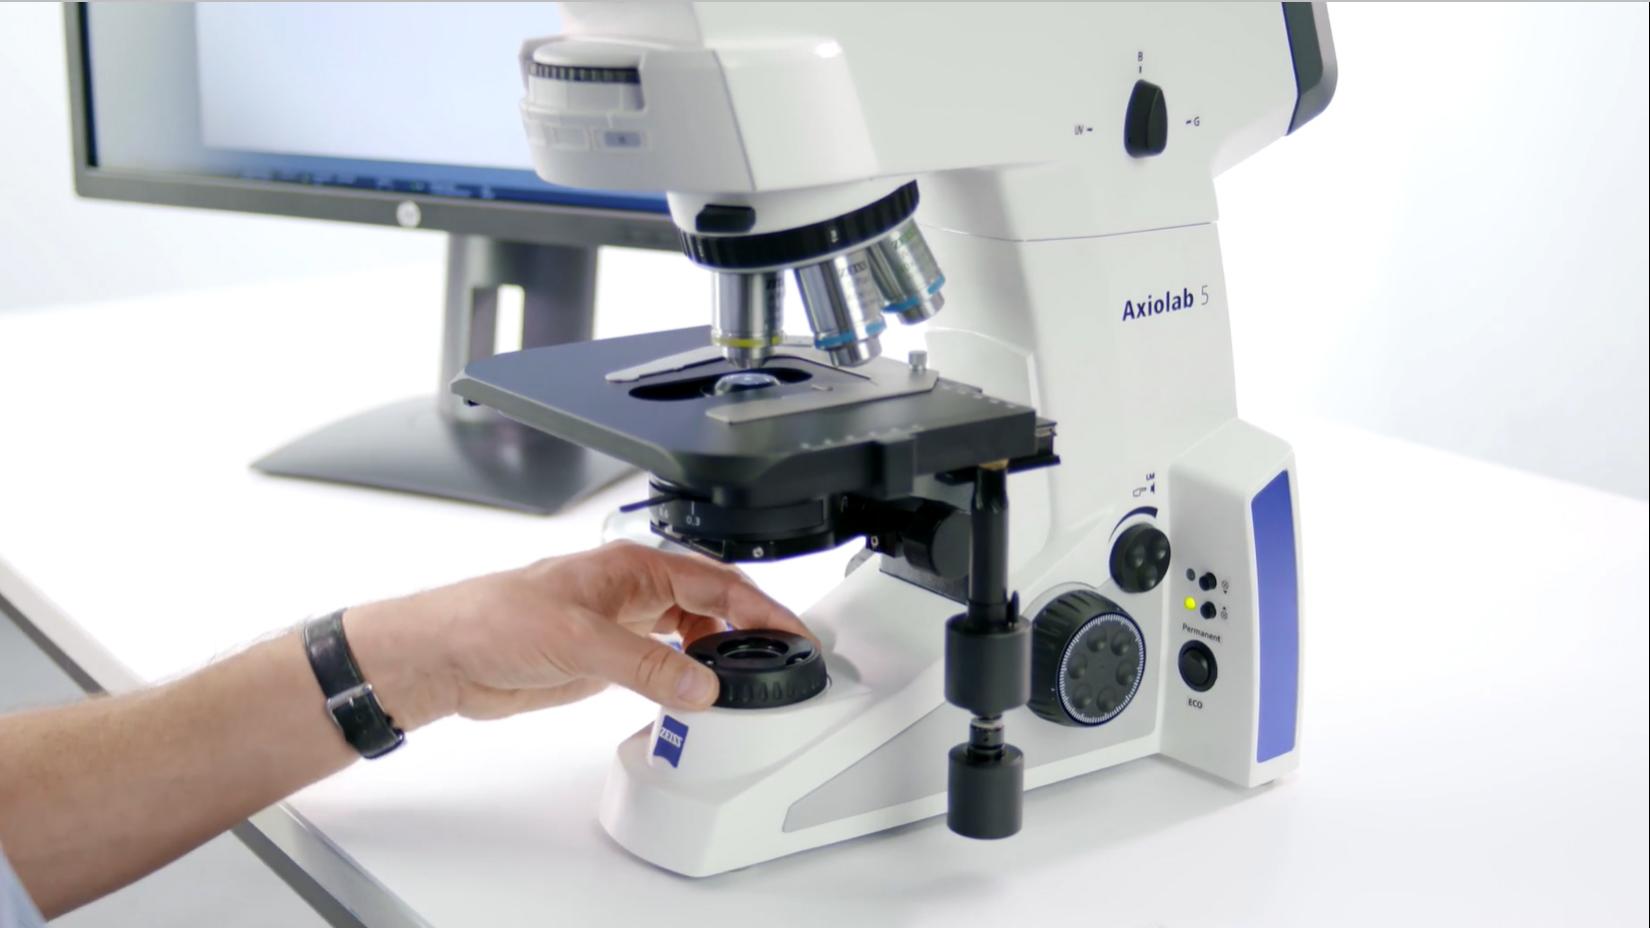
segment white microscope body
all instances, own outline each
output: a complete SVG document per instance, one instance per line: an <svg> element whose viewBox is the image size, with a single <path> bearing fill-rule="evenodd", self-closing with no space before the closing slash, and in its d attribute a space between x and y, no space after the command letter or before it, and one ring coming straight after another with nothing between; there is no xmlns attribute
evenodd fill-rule
<svg viewBox="0 0 1650 928"><path fill-rule="evenodd" d="M525 120L538 173L555 184L667 192L675 222L690 233L707 203L752 206L751 234L795 228L856 208L916 179L922 195L916 219L945 275L945 309L925 327L931 368L1057 421L1059 466L1011 475L1010 579L1028 619L1073 590L1097 593L1133 621L1143 645L1142 675L1104 724L1056 723L1023 707L1007 714L1007 731L1024 753L1027 789L1159 752L1245 787L1272 781L1298 765L1299 663L1298 488L1290 446L1238 419L1212 177L1316 115L1333 89L1333 59L1322 8L1284 10L1277 4L626 3L565 5L566 34L524 46ZM599 809L603 827L635 855L681 874L705 876L935 815L946 809L946 751L969 721L943 694L943 624L957 603L865 564L803 616L825 645L831 684L824 694L784 708L667 713L622 744ZM1173 542L1172 562L1141 580L1140 551L1120 549L1120 538L1145 525ZM585 84L546 79L550 68L635 69L639 81ZM1298 73L1307 41L1321 71L1314 85ZM1113 557L1134 557L1132 583L1122 584Z"/></svg>

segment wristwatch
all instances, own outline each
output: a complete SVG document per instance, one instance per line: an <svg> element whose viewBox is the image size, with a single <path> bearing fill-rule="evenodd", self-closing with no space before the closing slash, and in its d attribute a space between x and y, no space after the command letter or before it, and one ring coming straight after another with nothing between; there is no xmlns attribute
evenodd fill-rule
<svg viewBox="0 0 1650 928"><path fill-rule="evenodd" d="M303 627L303 639L311 668L324 695L326 710L345 740L365 758L371 759L383 756L401 746L405 739L404 733L383 710L370 683L363 679L345 636L342 610L308 620Z"/></svg>

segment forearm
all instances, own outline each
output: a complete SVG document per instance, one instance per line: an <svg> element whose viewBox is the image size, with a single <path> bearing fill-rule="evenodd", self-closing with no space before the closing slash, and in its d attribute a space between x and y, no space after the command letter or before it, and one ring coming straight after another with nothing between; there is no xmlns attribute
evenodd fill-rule
<svg viewBox="0 0 1650 928"><path fill-rule="evenodd" d="M346 766L357 757L330 722L297 631L254 646L177 682L124 696L94 699L70 706L0 718L0 840L25 886L48 917L75 907L150 872L296 790ZM409 729L440 714L412 685L420 673L413 663L395 658L404 632L365 625L345 620L357 656L389 713Z"/></svg>

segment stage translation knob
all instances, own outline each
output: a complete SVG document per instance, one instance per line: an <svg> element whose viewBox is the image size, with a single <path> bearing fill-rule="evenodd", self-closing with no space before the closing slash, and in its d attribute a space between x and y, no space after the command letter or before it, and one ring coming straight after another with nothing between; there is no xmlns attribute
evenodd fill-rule
<svg viewBox="0 0 1650 928"><path fill-rule="evenodd" d="M1167 574L1171 556L1171 548L1167 535L1150 523L1138 523L1124 530L1116 540L1111 554L1110 567L1112 578L1124 592L1141 593L1155 588Z"/></svg>
<svg viewBox="0 0 1650 928"><path fill-rule="evenodd" d="M1145 641L1137 625L1118 605L1093 591L1081 590L1059 595L1038 613L1032 627L1032 675L1029 708L1043 719L1067 726L1096 726L1115 718L1128 706L1139 689L1146 669Z"/></svg>

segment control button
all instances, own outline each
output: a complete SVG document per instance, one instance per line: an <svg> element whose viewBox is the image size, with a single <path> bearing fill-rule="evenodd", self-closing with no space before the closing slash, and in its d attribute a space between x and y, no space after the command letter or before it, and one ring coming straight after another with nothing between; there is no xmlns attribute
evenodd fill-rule
<svg viewBox="0 0 1650 928"><path fill-rule="evenodd" d="M1213 591L1217 585L1217 579L1213 573L1206 572L1197 581L1200 588L1205 591Z"/></svg>
<svg viewBox="0 0 1650 928"><path fill-rule="evenodd" d="M1127 528L1119 536L1112 550L1110 565L1112 578L1124 592L1141 593L1155 588L1161 581L1167 570L1171 556L1171 547L1166 535L1150 523L1138 523Z"/></svg>
<svg viewBox="0 0 1650 928"><path fill-rule="evenodd" d="M645 137L640 131L626 130L606 130L601 133L600 140L601 147L605 149L639 149L644 147Z"/></svg>
<svg viewBox="0 0 1650 928"><path fill-rule="evenodd" d="M1214 685L1218 672L1215 656L1207 646L1199 641L1192 641L1184 645L1179 653L1178 664L1180 675L1188 687L1197 692L1207 691Z"/></svg>
<svg viewBox="0 0 1650 928"><path fill-rule="evenodd" d="M1156 85L1144 80L1138 80L1135 84L1129 101L1125 119L1125 149L1130 156L1138 158L1159 155L1166 149L1168 118L1165 99L1162 89Z"/></svg>
<svg viewBox="0 0 1650 928"><path fill-rule="evenodd" d="M1204 602L1200 609L1201 616L1205 619L1212 619L1216 617L1217 613L1217 608L1213 602Z"/></svg>

